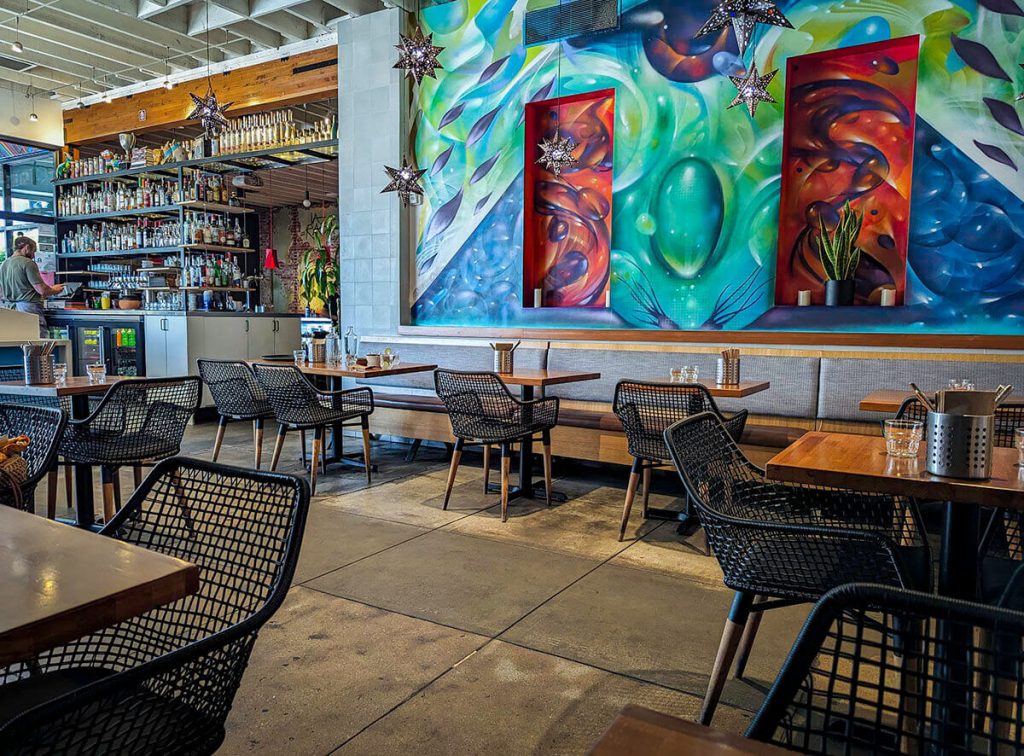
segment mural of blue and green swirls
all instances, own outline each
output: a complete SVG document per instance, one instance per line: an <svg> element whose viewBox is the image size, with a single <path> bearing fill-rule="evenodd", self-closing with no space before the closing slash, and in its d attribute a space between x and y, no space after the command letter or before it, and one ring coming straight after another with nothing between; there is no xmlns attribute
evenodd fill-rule
<svg viewBox="0 0 1024 756"><path fill-rule="evenodd" d="M521 43L526 0L456 0L422 10L421 23L445 49L437 79L426 79L416 93L415 158L425 174L425 201L418 212L413 322L432 325L1024 334L1024 104L1013 100L1024 87L1024 0L791 0L778 3L795 28L759 27L748 55L762 71L780 69L768 90L779 103L762 103L753 118L742 107L726 110L737 91L728 76L746 70L730 31L692 39L713 8L713 0L624 0L619 29L527 48ZM792 56L907 36L921 36L905 307L779 308L773 303L783 136L786 60ZM522 308L524 105L558 95L565 95L609 88L615 89L615 125L611 309L548 309Z"/></svg>

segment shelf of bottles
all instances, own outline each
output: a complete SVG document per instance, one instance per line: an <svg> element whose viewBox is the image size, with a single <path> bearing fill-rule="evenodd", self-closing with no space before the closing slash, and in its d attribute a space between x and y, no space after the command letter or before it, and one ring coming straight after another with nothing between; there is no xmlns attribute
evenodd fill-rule
<svg viewBox="0 0 1024 756"><path fill-rule="evenodd" d="M79 223L63 235L60 242L60 253L64 255L105 256L110 255L115 256L125 252L146 253L152 254L173 250L179 247L182 237L182 225L178 220L141 218L133 221L99 221L91 223Z"/></svg>
<svg viewBox="0 0 1024 756"><path fill-rule="evenodd" d="M286 148L300 148L336 139L335 122L334 116L318 120L311 124L300 124L294 120L292 110L281 110L243 116L229 120L229 124L211 146L211 156L232 155Z"/></svg>

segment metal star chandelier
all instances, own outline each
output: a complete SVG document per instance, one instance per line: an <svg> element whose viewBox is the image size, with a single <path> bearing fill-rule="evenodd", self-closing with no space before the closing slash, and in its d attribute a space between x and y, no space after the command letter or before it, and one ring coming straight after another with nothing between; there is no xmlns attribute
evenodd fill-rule
<svg viewBox="0 0 1024 756"><path fill-rule="evenodd" d="M563 169L568 168L576 164L577 160L572 154L577 145L571 137L563 137L557 130L555 136L541 141L538 145L542 153L536 162L556 176L560 176Z"/></svg>
<svg viewBox="0 0 1024 756"><path fill-rule="evenodd" d="M436 78L435 70L444 68L438 61L437 57L445 48L433 45L432 41L433 33L424 36L420 29L416 28L410 36L400 35L401 44L395 46L399 51L399 59L392 68L405 70L408 77L414 78L417 85L427 76Z"/></svg>
<svg viewBox="0 0 1024 756"><path fill-rule="evenodd" d="M745 104L751 117L755 116L758 104L763 101L773 103L777 102L767 91L768 85L777 74L778 70L773 70L760 76L756 64L752 64L747 74L743 76L730 76L729 78L737 88L738 93L727 109L732 108L742 103Z"/></svg>
<svg viewBox="0 0 1024 756"><path fill-rule="evenodd" d="M700 37L722 28L728 23L732 22L741 57L743 56L751 40L756 24L760 23L789 28L793 28L791 23L779 9L773 0L722 0L712 13L711 18L696 32L695 37Z"/></svg>
<svg viewBox="0 0 1024 756"><path fill-rule="evenodd" d="M391 180L390 182L380 193L397 192L404 205L408 206L413 196L422 197L424 191L419 182L426 169L422 170L410 165L404 157L401 168L384 167Z"/></svg>
<svg viewBox="0 0 1024 756"><path fill-rule="evenodd" d="M205 96L201 98L193 93L189 93L195 107L188 117L189 120L199 120L207 137L217 136L222 129L228 127L228 120L223 114L225 110L231 106L233 101L219 106L215 93L210 85Z"/></svg>

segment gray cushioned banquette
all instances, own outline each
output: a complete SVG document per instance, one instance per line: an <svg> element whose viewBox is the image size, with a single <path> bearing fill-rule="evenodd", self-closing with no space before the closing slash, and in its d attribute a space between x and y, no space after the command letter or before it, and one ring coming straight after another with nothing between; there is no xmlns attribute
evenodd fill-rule
<svg viewBox="0 0 1024 756"><path fill-rule="evenodd" d="M1017 396L1024 394L1024 362L952 361L943 360L848 358L823 357L821 361L818 418L828 420L870 421L887 417L880 413L863 412L859 408L859 401L876 389L908 389L909 382L913 381L927 393L947 387L950 379L968 378L979 388L993 389L1001 384L1013 384Z"/></svg>
<svg viewBox="0 0 1024 756"><path fill-rule="evenodd" d="M548 370L587 370L600 372L602 377L598 380L555 386L549 393L569 400L612 402L616 384L622 379L655 380L668 379L671 368L687 365L697 365L701 381L714 381L717 355L712 353L694 353L683 351L659 351L571 348L552 347L548 352ZM741 354L741 379L746 380L768 380L772 384L769 390L740 399L714 399L721 409L729 413L745 408L754 414L804 418L813 417L818 404L818 374L819 360L815 357L770 357Z"/></svg>
<svg viewBox="0 0 1024 756"><path fill-rule="evenodd" d="M387 347L398 353L403 363L436 364L443 368L471 371L489 371L493 369L493 352L488 345L473 346L462 344L447 344L443 343L423 344L364 340L360 348L363 353L381 352ZM431 371L412 374L360 380L356 382L378 389L383 388L406 389L410 388L434 392L434 377ZM547 350L522 346L515 351L515 364L516 368L540 369L545 366Z"/></svg>

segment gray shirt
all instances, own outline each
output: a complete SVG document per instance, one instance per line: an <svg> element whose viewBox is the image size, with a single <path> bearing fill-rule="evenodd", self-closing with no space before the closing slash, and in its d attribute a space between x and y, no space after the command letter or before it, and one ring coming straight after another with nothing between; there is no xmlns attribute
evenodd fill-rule
<svg viewBox="0 0 1024 756"><path fill-rule="evenodd" d="M42 304L43 298L33 286L43 283L38 266L33 259L19 255L11 255L0 266L0 287L4 300L12 303L23 302Z"/></svg>

